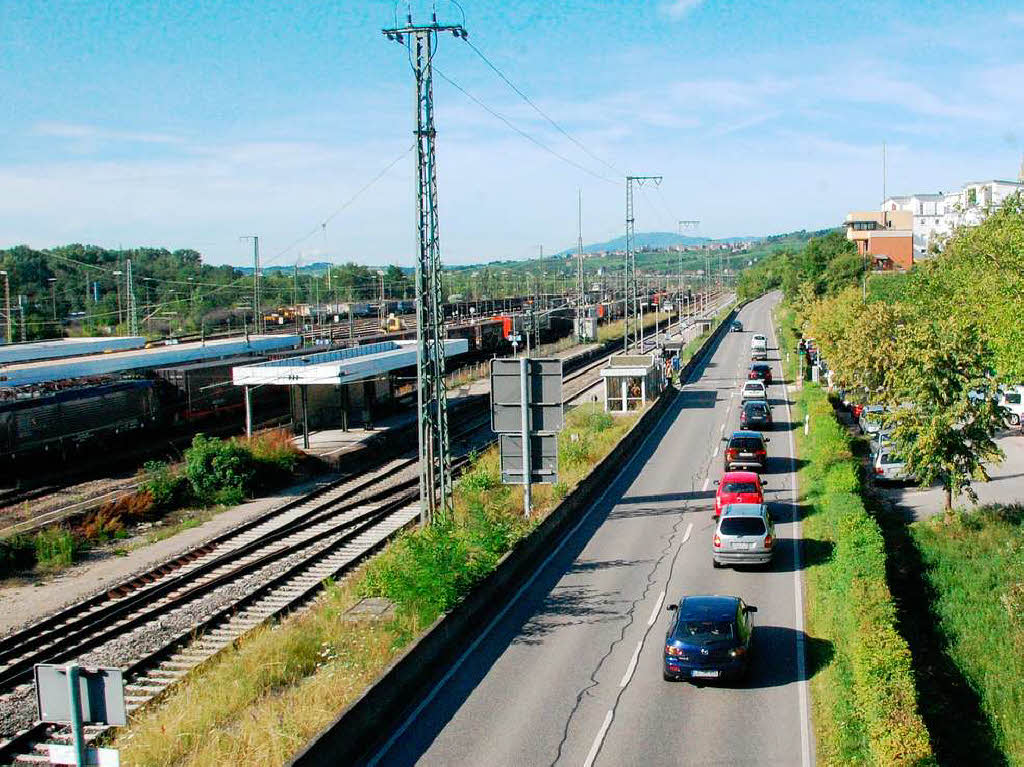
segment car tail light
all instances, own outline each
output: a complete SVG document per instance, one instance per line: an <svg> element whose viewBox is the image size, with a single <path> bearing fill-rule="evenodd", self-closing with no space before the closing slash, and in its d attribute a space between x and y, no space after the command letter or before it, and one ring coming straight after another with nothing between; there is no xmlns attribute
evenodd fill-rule
<svg viewBox="0 0 1024 767"><path fill-rule="evenodd" d="M666 655L677 657L685 657L684 649L670 645L666 645L665 650Z"/></svg>
<svg viewBox="0 0 1024 767"><path fill-rule="evenodd" d="M756 452L757 455L762 457L766 456L766 451L765 449L761 449L757 451Z"/></svg>
<svg viewBox="0 0 1024 767"><path fill-rule="evenodd" d="M769 534L765 536L764 545L767 548L771 548L773 544L773 537Z"/></svg>
<svg viewBox="0 0 1024 767"><path fill-rule="evenodd" d="M716 548L721 548L721 540L720 536L716 533L713 538L713 546Z"/></svg>
<svg viewBox="0 0 1024 767"><path fill-rule="evenodd" d="M737 448L727 448L725 452L725 457L728 459L734 458L737 453Z"/></svg>
<svg viewBox="0 0 1024 767"><path fill-rule="evenodd" d="M733 649L729 651L730 657L741 657L745 655L747 651L745 647L741 646Z"/></svg>
<svg viewBox="0 0 1024 767"><path fill-rule="evenodd" d="M884 469L881 467L875 467L874 472L876 475L880 475L884 474Z"/></svg>

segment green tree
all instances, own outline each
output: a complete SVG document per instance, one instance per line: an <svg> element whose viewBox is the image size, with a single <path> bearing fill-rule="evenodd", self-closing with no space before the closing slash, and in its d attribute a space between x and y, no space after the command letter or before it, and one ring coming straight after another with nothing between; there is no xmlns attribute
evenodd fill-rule
<svg viewBox="0 0 1024 767"><path fill-rule="evenodd" d="M947 516L951 512L954 495L964 493L973 500L978 499L970 483L989 479L984 463L1003 458L1003 454L994 441L994 435L1003 424L1004 413L997 403L997 382L992 375L993 353L977 323L957 316L922 318L903 326L895 357L885 376L885 396L891 410L884 420L909 471L926 484L938 482L943 486Z"/></svg>

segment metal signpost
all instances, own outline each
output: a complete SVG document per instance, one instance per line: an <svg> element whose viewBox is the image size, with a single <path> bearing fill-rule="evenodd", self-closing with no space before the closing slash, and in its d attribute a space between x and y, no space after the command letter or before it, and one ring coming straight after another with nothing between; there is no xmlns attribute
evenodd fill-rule
<svg viewBox="0 0 1024 767"><path fill-rule="evenodd" d="M564 425L562 398L562 361L558 359L520 359L491 361L492 430L500 434L502 482L509 484L522 483L524 490L524 513L529 516L532 509L531 483L553 483L557 481L557 433Z"/></svg>
<svg viewBox="0 0 1024 767"><path fill-rule="evenodd" d="M48 744L50 763L62 765L119 767L119 755L115 749L86 747L83 730L85 724L123 725L127 723L122 671L117 668L84 668L74 664L67 666L37 664L34 669L36 695L40 721L51 723L71 724L73 745Z"/></svg>

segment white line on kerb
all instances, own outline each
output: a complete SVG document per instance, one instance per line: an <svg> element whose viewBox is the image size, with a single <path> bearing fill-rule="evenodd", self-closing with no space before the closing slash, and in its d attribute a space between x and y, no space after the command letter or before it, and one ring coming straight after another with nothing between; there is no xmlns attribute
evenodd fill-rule
<svg viewBox="0 0 1024 767"><path fill-rule="evenodd" d="M720 427L720 432L724 433L725 428L725 424L723 423ZM728 416L728 413L727 414Z"/></svg>
<svg viewBox="0 0 1024 767"><path fill-rule="evenodd" d="M804 634L804 615L801 574L800 545L802 538L801 522L797 516L794 523L795 544L794 549L794 594L795 604L797 677L801 680L797 685L800 714L801 752L802 767L811 767L811 760L809 721L808 686L806 671L806 664ZM797 472L792 471L791 499L795 517L798 505ZM784 397L789 421L793 421L788 388L782 375ZM793 430L788 430L789 447L792 458L796 458ZM776 348L780 348L773 321L771 327Z"/></svg>
<svg viewBox="0 0 1024 767"><path fill-rule="evenodd" d="M691 533L693 529L693 522L689 523L687 528L682 539L681 544L685 544L689 540Z"/></svg>
<svg viewBox="0 0 1024 767"><path fill-rule="evenodd" d="M600 749L613 717L613 710L609 710L607 713L601 728L598 733L595 739L584 763L584 767L592 767L597 754Z"/></svg>
<svg viewBox="0 0 1024 767"><path fill-rule="evenodd" d="M652 626L655 622L660 612L666 596L666 591L663 590L660 594L647 624L648 626Z"/></svg>
<svg viewBox="0 0 1024 767"><path fill-rule="evenodd" d="M716 446L713 452L712 458L717 457L719 448L720 447Z"/></svg>
<svg viewBox="0 0 1024 767"><path fill-rule="evenodd" d="M629 682L634 674L643 645L643 640L639 640L630 662L624 675L620 682L620 688L624 688Z"/></svg>
<svg viewBox="0 0 1024 767"><path fill-rule="evenodd" d="M709 475L705 480L702 489L702 491L706 491L708 488L711 481L711 477Z"/></svg>

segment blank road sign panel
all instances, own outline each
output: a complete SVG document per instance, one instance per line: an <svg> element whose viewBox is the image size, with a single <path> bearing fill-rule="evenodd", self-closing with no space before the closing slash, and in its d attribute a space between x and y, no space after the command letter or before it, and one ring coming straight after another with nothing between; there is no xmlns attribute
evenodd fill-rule
<svg viewBox="0 0 1024 767"><path fill-rule="evenodd" d="M557 479L557 435L531 435L531 483L555 483ZM500 437L500 462L503 484L523 484L523 444L521 435L503 434Z"/></svg>
<svg viewBox="0 0 1024 767"><path fill-rule="evenodd" d="M529 427L530 432L557 432L564 426L562 399L562 359L528 359L528 394L530 402ZM499 433L520 433L522 429L520 359L504 360L494 359L491 365L492 430Z"/></svg>
<svg viewBox="0 0 1024 767"><path fill-rule="evenodd" d="M127 722L124 696L123 674L119 668L89 668L81 667L78 673L79 692L83 724L100 724L123 725ZM35 668L36 693L41 722L66 723L71 722L70 693L66 666L37 664Z"/></svg>

